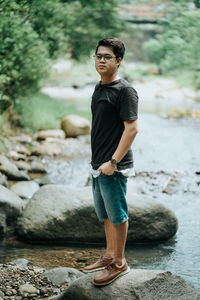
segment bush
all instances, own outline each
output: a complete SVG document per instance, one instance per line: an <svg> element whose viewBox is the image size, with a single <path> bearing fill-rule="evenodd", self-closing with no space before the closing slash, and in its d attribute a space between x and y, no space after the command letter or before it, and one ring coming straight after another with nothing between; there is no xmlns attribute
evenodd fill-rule
<svg viewBox="0 0 200 300"><path fill-rule="evenodd" d="M199 52L200 38L199 34L200 30L200 11L185 11L187 12L182 12L175 18L171 18L171 16L165 20L163 32L156 37L156 39L152 39L146 42L143 46L144 53L148 57L150 61L156 62L160 67L167 71L172 70L187 70L191 71L196 87L200 89L200 81L197 79L200 78L200 50Z"/></svg>
<svg viewBox="0 0 200 300"><path fill-rule="evenodd" d="M48 67L48 53L46 49L39 38L37 33L33 30L29 22L24 23L19 17L14 15L11 19L9 16L1 16L0 21L0 93L0 99L11 100L9 101L15 102L18 96L29 94L34 91L34 92L40 88L39 84L41 79L42 78L47 75Z"/></svg>

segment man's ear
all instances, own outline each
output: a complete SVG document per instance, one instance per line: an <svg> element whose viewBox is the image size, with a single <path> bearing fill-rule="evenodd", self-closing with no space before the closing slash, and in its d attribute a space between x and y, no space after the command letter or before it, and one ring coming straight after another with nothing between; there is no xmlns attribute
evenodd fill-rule
<svg viewBox="0 0 200 300"><path fill-rule="evenodd" d="M122 60L122 59L120 56L118 59L117 57L117 62L118 68L120 64Z"/></svg>

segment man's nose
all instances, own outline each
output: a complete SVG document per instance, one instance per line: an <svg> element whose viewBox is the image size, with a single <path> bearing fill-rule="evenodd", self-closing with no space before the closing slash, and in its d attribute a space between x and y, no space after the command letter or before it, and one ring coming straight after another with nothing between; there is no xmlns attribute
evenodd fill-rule
<svg viewBox="0 0 200 300"><path fill-rule="evenodd" d="M102 56L100 60L100 63L103 59L104 63L106 61L104 56Z"/></svg>

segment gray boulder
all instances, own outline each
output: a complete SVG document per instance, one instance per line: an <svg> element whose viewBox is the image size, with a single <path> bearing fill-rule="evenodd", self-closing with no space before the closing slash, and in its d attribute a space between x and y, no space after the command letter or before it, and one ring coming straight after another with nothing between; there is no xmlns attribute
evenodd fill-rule
<svg viewBox="0 0 200 300"><path fill-rule="evenodd" d="M0 210L5 212L7 217L13 217L13 219L14 219L21 214L23 207L23 202L21 198L13 192L1 185L0 186Z"/></svg>
<svg viewBox="0 0 200 300"><path fill-rule="evenodd" d="M24 267L24 268L28 266L30 263L29 261L23 258L19 258L19 259L14 260L9 263L12 265L14 265L20 268L20 267Z"/></svg>
<svg viewBox="0 0 200 300"><path fill-rule="evenodd" d="M195 300L200 299L200 292L182 278L181 277L165 271L132 269L128 274L119 278L111 284L104 287L95 287L92 282L95 273L82 277L73 282L58 298L60 300L102 300L106 299L113 300L139 300L137 299L146 300Z"/></svg>
<svg viewBox="0 0 200 300"><path fill-rule="evenodd" d="M1 212L0 210L0 237L4 236L4 235L6 231L7 226L6 223L6 216L5 212Z"/></svg>
<svg viewBox="0 0 200 300"><path fill-rule="evenodd" d="M55 285L61 285L65 283L71 284L73 281L80 277L84 275L85 274L73 268L63 267L59 268L56 268L48 270L45 271L42 275L42 277L45 277Z"/></svg>
<svg viewBox="0 0 200 300"><path fill-rule="evenodd" d="M29 240L48 241L68 241L91 242L103 242L105 239L103 227L98 220L94 208L91 187L78 188L74 188L63 185L54 185L50 184L44 186L37 191L27 205L22 215L18 220L18 224L17 228L19 236ZM128 243L134 242L163 240L172 237L176 232L178 227L176 218L173 212L158 202L145 197L132 194L128 194L129 216L129 224Z"/></svg>
<svg viewBox="0 0 200 300"><path fill-rule="evenodd" d="M0 237L4 236L5 232L6 234L7 224L7 220L12 221L14 224L16 221L17 217L21 214L23 206L23 201L13 192L8 189L2 185L0 185Z"/></svg>
<svg viewBox="0 0 200 300"><path fill-rule="evenodd" d="M18 161L16 161L15 164L19 170L23 170L28 171L30 170L30 166L27 162L20 160Z"/></svg>
<svg viewBox="0 0 200 300"><path fill-rule="evenodd" d="M45 167L42 163L35 161L34 160L31 164L30 168L30 172L33 173L40 173L44 174L42 173L47 173L47 171Z"/></svg>
<svg viewBox="0 0 200 300"><path fill-rule="evenodd" d="M7 177L4 175L0 173L0 184L6 187L8 186Z"/></svg>
<svg viewBox="0 0 200 300"><path fill-rule="evenodd" d="M19 197L28 199L32 198L33 194L40 188L38 183L37 183L34 181L28 181L30 182L25 181L21 181L11 186L10 190L11 190L16 193Z"/></svg>
<svg viewBox="0 0 200 300"><path fill-rule="evenodd" d="M12 162L4 156L0 156L0 171L8 177L8 179L19 180L30 180L30 177L23 171L18 170L17 166Z"/></svg>

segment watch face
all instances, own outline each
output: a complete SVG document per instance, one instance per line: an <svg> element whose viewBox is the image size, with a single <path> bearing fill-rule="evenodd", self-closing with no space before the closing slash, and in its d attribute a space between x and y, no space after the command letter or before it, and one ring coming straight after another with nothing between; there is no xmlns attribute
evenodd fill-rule
<svg viewBox="0 0 200 300"><path fill-rule="evenodd" d="M116 165L117 165L117 161L115 159L111 159L111 164Z"/></svg>

